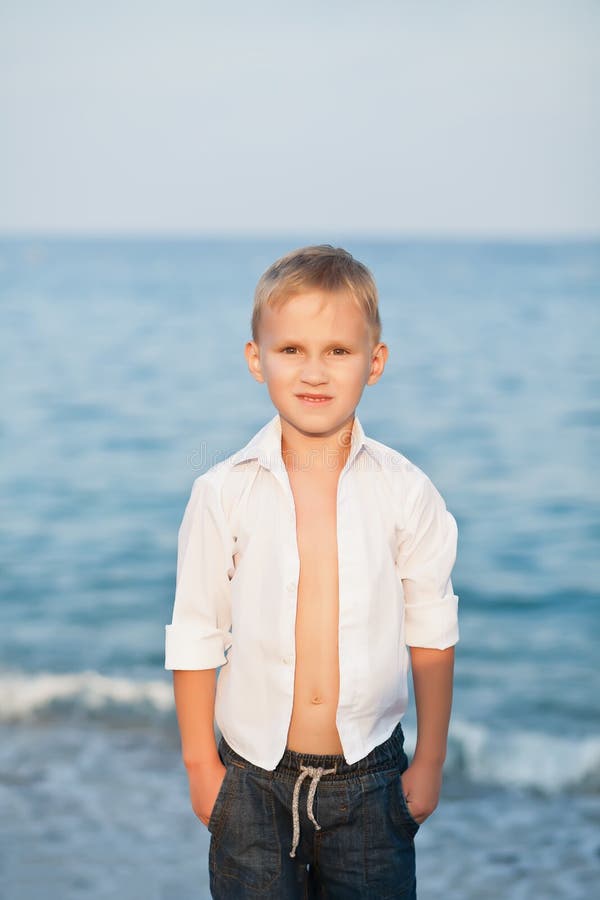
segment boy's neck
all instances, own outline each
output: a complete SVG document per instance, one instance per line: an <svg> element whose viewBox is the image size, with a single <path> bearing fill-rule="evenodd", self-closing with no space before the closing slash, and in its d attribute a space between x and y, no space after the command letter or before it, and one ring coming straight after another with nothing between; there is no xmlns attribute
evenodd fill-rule
<svg viewBox="0 0 600 900"><path fill-rule="evenodd" d="M325 472L340 473L347 460L350 452L354 415L337 431L322 437L306 435L282 421L282 429L281 450L283 462L288 472Z"/></svg>

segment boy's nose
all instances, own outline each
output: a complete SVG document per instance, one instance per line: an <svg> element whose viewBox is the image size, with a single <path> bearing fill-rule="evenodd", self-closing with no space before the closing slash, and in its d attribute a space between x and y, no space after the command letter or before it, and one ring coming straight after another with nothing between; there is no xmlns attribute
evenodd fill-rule
<svg viewBox="0 0 600 900"><path fill-rule="evenodd" d="M301 376L301 381L313 384L326 382L328 380L325 368L320 361L315 361L311 362L307 362L303 369Z"/></svg>

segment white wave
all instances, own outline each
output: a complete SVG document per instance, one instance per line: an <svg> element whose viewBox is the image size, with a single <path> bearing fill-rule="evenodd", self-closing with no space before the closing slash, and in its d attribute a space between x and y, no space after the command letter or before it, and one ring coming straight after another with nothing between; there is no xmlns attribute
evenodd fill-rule
<svg viewBox="0 0 600 900"><path fill-rule="evenodd" d="M581 738L571 738L548 733L518 729L508 733L504 728L497 734L484 725L455 719L451 724L449 735L449 755L452 768L462 770L469 780L476 783L494 784L505 787L535 788L548 793L583 785L594 790L600 789L600 735Z"/></svg>
<svg viewBox="0 0 600 900"><path fill-rule="evenodd" d="M149 706L161 712L169 711L174 705L172 683L154 680L139 681L122 677L109 677L94 671L81 672L60 674L46 673L29 674L4 672L0 677L0 721L17 721L35 717L56 705L74 705L91 711L102 710L107 707L122 706L129 708Z"/></svg>
<svg viewBox="0 0 600 900"><path fill-rule="evenodd" d="M490 785L506 788L522 788L538 790L547 794L575 788L585 791L600 792L600 736L576 737L571 738L538 731L516 729L511 733L502 728L497 733L484 724L453 718L450 725L448 740L448 749L444 770L445 776L459 776L475 784ZM404 727L406 753L410 759L415 752L416 736L413 727Z"/></svg>
<svg viewBox="0 0 600 900"><path fill-rule="evenodd" d="M450 727L445 774L459 775L474 783L504 787L532 788L551 793L564 789L600 790L600 736L572 738L529 730L493 731L484 724L453 718ZM12 672L0 672L0 722L25 722L62 716L64 712L110 720L125 715L132 724L174 710L172 680L137 680L125 677L111 677L92 671L60 674ZM416 735L406 726L406 750L410 759L414 751Z"/></svg>

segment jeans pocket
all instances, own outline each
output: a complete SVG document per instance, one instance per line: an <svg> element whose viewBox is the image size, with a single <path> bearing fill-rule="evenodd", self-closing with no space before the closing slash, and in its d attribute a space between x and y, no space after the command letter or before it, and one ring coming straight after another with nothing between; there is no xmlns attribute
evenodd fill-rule
<svg viewBox="0 0 600 900"><path fill-rule="evenodd" d="M415 847L413 839L417 829L407 814L398 785L400 775L397 767L370 772L361 776L362 802L361 814L358 820L364 829L364 846L363 851L366 881L370 891L363 896L375 897L379 900L414 897L415 869Z"/></svg>
<svg viewBox="0 0 600 900"><path fill-rule="evenodd" d="M228 897L248 896L240 890L260 893L272 888L281 875L282 861L281 840L278 825L272 779L238 767L232 761L231 768L236 774L229 776L228 787L222 809L217 815L216 830L211 839L209 851L209 866L212 895Z"/></svg>
<svg viewBox="0 0 600 900"><path fill-rule="evenodd" d="M229 782L232 771L232 765L226 761L224 761L226 768L225 774L220 786L219 790L213 805L207 827L209 832L214 833L225 808Z"/></svg>
<svg viewBox="0 0 600 900"><path fill-rule="evenodd" d="M407 799L404 791L401 777L402 773L399 773L397 777L397 791L403 811L409 823L413 830L413 836L417 832L420 827L420 823L418 823L411 813L409 808Z"/></svg>

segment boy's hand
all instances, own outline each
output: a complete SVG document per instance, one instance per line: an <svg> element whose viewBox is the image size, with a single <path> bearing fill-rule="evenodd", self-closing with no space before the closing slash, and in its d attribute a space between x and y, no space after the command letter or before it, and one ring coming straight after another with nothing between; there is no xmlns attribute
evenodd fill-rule
<svg viewBox="0 0 600 900"><path fill-rule="evenodd" d="M438 804L442 781L443 764L414 760L407 768L401 776L402 786L411 815L421 825L433 812Z"/></svg>
<svg viewBox="0 0 600 900"><path fill-rule="evenodd" d="M218 794L227 770L219 759L214 763L207 763L187 768L188 775L191 804L195 815L207 826Z"/></svg>

